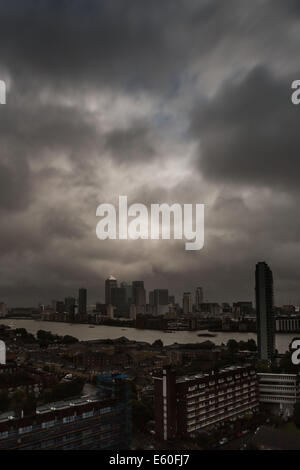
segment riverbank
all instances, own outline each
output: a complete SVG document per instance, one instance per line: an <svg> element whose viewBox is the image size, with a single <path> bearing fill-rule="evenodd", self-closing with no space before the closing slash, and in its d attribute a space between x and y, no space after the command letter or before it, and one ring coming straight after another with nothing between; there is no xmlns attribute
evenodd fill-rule
<svg viewBox="0 0 300 470"><path fill-rule="evenodd" d="M70 335L75 337L82 341L102 339L116 339L122 336L131 340L147 342L151 344L159 338L165 346L177 343L182 344L202 342L198 336L199 332L195 331L179 331L167 332L155 330L145 330L132 328L97 325L93 328L89 328L89 324L71 324L59 322L49 322L31 319L23 320L0 319L0 324L11 326L12 322L15 328L24 328L30 333L35 334L39 330L45 330L61 336ZM246 341L250 339L256 340L256 334L252 333L228 332L218 332L215 337L209 339L217 345L226 344L229 339L234 339L237 341ZM297 334L281 334L276 334L276 347L281 354L287 351L291 342ZM201 334L211 334L211 332L202 330Z"/></svg>

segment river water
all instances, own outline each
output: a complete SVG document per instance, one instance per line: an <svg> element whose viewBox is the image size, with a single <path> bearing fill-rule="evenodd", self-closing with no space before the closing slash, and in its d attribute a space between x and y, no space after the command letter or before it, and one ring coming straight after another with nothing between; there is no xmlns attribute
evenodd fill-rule
<svg viewBox="0 0 300 470"><path fill-rule="evenodd" d="M241 340L246 341L251 338L256 341L256 333L222 332L216 333L215 337L208 338L202 337L198 337L198 333L210 333L205 330L200 332L192 331L177 331L169 333L156 330L146 330L131 328L127 328L99 325L95 325L93 329L86 324L71 324L59 322L50 322L27 319L0 319L0 324L8 325L17 328L24 328L29 332L35 334L39 329L50 331L54 334L63 335L70 335L75 337L82 341L100 339L115 339L123 336L130 340L143 341L151 343L160 338L165 346L175 343L194 343L209 340L218 345L225 343L230 339ZM298 334L276 334L276 347L280 353L284 353L292 340Z"/></svg>

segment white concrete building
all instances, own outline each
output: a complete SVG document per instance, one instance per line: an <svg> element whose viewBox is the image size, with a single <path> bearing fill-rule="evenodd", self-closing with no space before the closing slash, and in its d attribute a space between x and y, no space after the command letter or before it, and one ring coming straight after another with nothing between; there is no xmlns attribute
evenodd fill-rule
<svg viewBox="0 0 300 470"><path fill-rule="evenodd" d="M276 332L299 332L300 330L300 318L299 316L295 316L293 317L277 317L276 320Z"/></svg>
<svg viewBox="0 0 300 470"><path fill-rule="evenodd" d="M0 364L6 364L6 346L4 342L5 341L0 340Z"/></svg>
<svg viewBox="0 0 300 470"><path fill-rule="evenodd" d="M300 376L297 374L287 374L265 373L258 373L259 387L259 399L260 403L269 404L272 411L285 417L291 416L293 413L294 405L300 397Z"/></svg>

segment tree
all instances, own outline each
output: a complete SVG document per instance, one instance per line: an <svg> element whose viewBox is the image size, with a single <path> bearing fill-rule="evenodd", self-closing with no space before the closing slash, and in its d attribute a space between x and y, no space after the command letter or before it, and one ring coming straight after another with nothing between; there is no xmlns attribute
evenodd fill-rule
<svg viewBox="0 0 300 470"><path fill-rule="evenodd" d="M49 343L53 341L54 337L50 331L38 330L37 333L37 339L40 341L44 342L48 342Z"/></svg>
<svg viewBox="0 0 300 470"><path fill-rule="evenodd" d="M25 392L23 389L19 388L13 393L11 397L12 399L12 408L14 412L15 412L17 416L20 416L22 411L24 407L24 403L25 403L27 397Z"/></svg>
<svg viewBox="0 0 300 470"><path fill-rule="evenodd" d="M249 339L247 343L248 347L248 350L251 351L257 351L257 345L254 339Z"/></svg>
<svg viewBox="0 0 300 470"><path fill-rule="evenodd" d="M50 403L52 400L52 389L50 388L45 388L42 393L40 397L40 400L44 403Z"/></svg>
<svg viewBox="0 0 300 470"><path fill-rule="evenodd" d="M28 331L24 328L18 328L17 327L16 332L17 337L20 337L23 342L26 343L34 343L36 340L33 334L26 332Z"/></svg>
<svg viewBox="0 0 300 470"><path fill-rule="evenodd" d="M133 400L132 403L132 418L134 427L135 427L140 430L145 430L145 426L147 422L153 419L153 410L143 402L139 400Z"/></svg>
<svg viewBox="0 0 300 470"><path fill-rule="evenodd" d="M8 390L2 389L4 390L0 390L0 411L3 412L8 411L10 403L10 399L9 397Z"/></svg>
<svg viewBox="0 0 300 470"><path fill-rule="evenodd" d="M202 432L198 434L197 439L197 443L200 447L204 449L208 449L211 447L212 439L207 432Z"/></svg>
<svg viewBox="0 0 300 470"><path fill-rule="evenodd" d="M68 382L64 382L56 384L52 389L48 388L44 390L42 394L41 399L44 403L47 403L62 400L79 395L80 395L85 381L81 378L76 378L75 380Z"/></svg>
<svg viewBox="0 0 300 470"><path fill-rule="evenodd" d="M271 368L269 361L265 360L258 360L255 365L256 371L260 373L265 373L270 372Z"/></svg>
<svg viewBox="0 0 300 470"><path fill-rule="evenodd" d="M228 340L227 345L228 350L232 353L236 353L239 349L239 345L237 341L233 339L229 339L231 340Z"/></svg>
<svg viewBox="0 0 300 470"><path fill-rule="evenodd" d="M35 413L37 402L35 396L32 394L28 394L23 402L23 407L24 415L31 415Z"/></svg>
<svg viewBox="0 0 300 470"><path fill-rule="evenodd" d="M65 335L62 340L62 343L65 344L70 344L77 343L79 340L76 338L70 335Z"/></svg>
<svg viewBox="0 0 300 470"><path fill-rule="evenodd" d="M239 344L239 350L244 351L251 351L255 352L257 349L256 342L252 339L247 340L249 341L240 341Z"/></svg>
<svg viewBox="0 0 300 470"><path fill-rule="evenodd" d="M280 368L280 372L298 374L299 370L299 365L296 365L292 363L291 357L292 353L291 351L287 351L283 357L280 361L280 365L279 366Z"/></svg>
<svg viewBox="0 0 300 470"><path fill-rule="evenodd" d="M162 343L161 339L158 339L154 341L152 345L153 347L162 348L163 346L163 341Z"/></svg>

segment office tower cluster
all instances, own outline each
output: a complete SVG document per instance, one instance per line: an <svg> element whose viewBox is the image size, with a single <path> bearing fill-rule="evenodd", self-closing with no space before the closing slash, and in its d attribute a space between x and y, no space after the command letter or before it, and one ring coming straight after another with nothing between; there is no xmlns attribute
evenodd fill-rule
<svg viewBox="0 0 300 470"><path fill-rule="evenodd" d="M184 314L191 314L195 312L199 312L203 311L204 301L204 297L203 288L201 287L197 287L195 291L194 297L193 299L193 295L191 291L183 293L182 306L183 315Z"/></svg>
<svg viewBox="0 0 300 470"><path fill-rule="evenodd" d="M149 293L149 302L152 308L153 313L157 315L163 314L166 310L166 306L175 304L175 298L170 296L167 289L155 289Z"/></svg>
<svg viewBox="0 0 300 470"><path fill-rule="evenodd" d="M87 321L88 316L87 295L87 289L82 287L78 291L78 298L69 296L62 300L52 300L51 306L40 305L41 315L44 320L58 321L75 322L82 322Z"/></svg>
<svg viewBox="0 0 300 470"><path fill-rule="evenodd" d="M132 283L122 282L118 285L117 278L110 276L105 282L105 306L98 305L98 310L104 307L107 313L111 318L127 317L135 320L137 315L143 315L147 314L157 316L167 314L175 305L175 296L169 296L168 289L155 289L149 292L149 300L147 303L147 293L144 285L144 281L140 280L132 281Z"/></svg>
<svg viewBox="0 0 300 470"><path fill-rule="evenodd" d="M184 315L195 314L202 314L210 316L220 316L224 310L220 304L216 302L204 302L204 291L202 286L197 286L193 294L192 290L183 293L182 304L182 311Z"/></svg>

